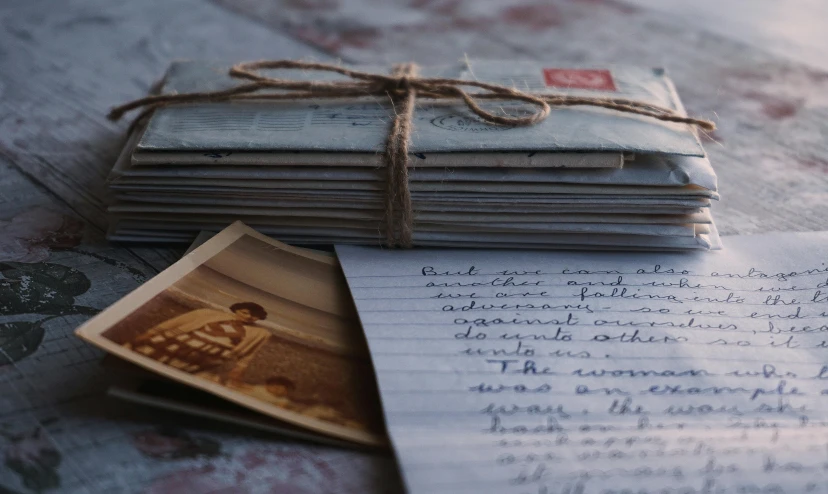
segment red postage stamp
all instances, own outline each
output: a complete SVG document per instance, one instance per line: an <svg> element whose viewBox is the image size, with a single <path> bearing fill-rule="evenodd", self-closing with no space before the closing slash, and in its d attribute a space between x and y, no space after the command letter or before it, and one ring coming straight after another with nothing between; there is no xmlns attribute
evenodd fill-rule
<svg viewBox="0 0 828 494"><path fill-rule="evenodd" d="M544 68L543 73L545 84L550 87L577 89L583 89L605 91L617 91L615 84L610 71L605 69L570 69Z"/></svg>

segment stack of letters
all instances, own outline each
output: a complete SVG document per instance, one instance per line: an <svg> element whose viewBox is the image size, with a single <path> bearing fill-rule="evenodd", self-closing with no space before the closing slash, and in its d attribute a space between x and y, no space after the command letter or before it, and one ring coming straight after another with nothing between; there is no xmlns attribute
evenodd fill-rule
<svg viewBox="0 0 828 494"><path fill-rule="evenodd" d="M554 107L548 119L527 128L493 125L477 119L461 103L418 99L411 136L410 187L415 215L413 241L419 246L627 249L634 250L718 249L721 245L709 211L711 200L718 199L716 177L693 127L591 106ZM379 163L394 105L382 97L349 100L250 101L177 105L157 109L145 127L132 134L109 179L114 196L110 238L127 241L191 241L199 230L218 231L238 219L268 235L289 243L378 245L384 242L384 171ZM662 70L621 67L606 69L566 69L539 62L466 62L461 65L422 68L419 75L469 79L506 85L537 94L564 94L632 99L684 113L670 78ZM213 91L236 85L224 66L202 62L178 62L169 69L161 92ZM337 79L342 75L288 70L267 72L271 76L289 79ZM530 111L520 102L489 101L483 104L513 114ZM387 72L387 68L363 67L370 72Z"/></svg>

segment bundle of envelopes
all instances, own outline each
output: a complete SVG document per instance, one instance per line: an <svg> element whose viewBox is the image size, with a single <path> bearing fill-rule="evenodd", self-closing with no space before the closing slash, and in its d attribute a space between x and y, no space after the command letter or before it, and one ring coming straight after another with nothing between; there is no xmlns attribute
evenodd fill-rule
<svg viewBox="0 0 828 494"><path fill-rule="evenodd" d="M548 119L526 128L495 125L478 120L460 102L417 100L410 149L410 188L415 215L413 240L416 246L634 249L638 250L717 249L721 245L709 211L711 200L718 199L716 177L692 126L590 106L554 107ZM383 223L385 186L381 155L394 106L385 98L347 100L248 101L176 105L157 109L145 126L132 134L108 181L115 200L111 207L110 239L128 241L191 241L200 230L217 231L238 219L286 243L380 245L384 239ZM420 75L470 79L507 85L538 94L564 94L633 99L684 113L674 86L663 70L622 67L605 69L559 68L547 63L467 61L460 65L420 68ZM238 83L227 75L227 66L203 62L177 62L169 68L161 92L215 91ZM335 74L275 69L266 75L288 79L329 80L343 77ZM532 111L520 102L490 101L483 104L511 114ZM364 67L369 72L387 72L388 68Z"/></svg>

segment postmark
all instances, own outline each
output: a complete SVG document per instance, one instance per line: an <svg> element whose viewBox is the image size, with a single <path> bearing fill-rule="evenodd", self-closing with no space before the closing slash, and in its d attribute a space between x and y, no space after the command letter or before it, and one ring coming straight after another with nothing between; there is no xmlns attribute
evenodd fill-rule
<svg viewBox="0 0 828 494"><path fill-rule="evenodd" d="M506 131L514 128L513 126L495 125L483 121L469 116L457 114L450 114L436 117L431 120L432 125L445 130L475 133Z"/></svg>

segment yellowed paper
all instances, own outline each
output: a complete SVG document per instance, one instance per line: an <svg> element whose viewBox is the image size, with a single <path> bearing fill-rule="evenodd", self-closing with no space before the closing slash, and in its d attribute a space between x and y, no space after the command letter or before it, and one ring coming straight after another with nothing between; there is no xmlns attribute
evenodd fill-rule
<svg viewBox="0 0 828 494"><path fill-rule="evenodd" d="M150 281L79 328L77 335L113 354L163 376L209 392L262 413L317 432L360 443L382 445L385 441L372 371L356 316L337 261L329 254L290 247L259 234L240 223L235 223Z"/></svg>

